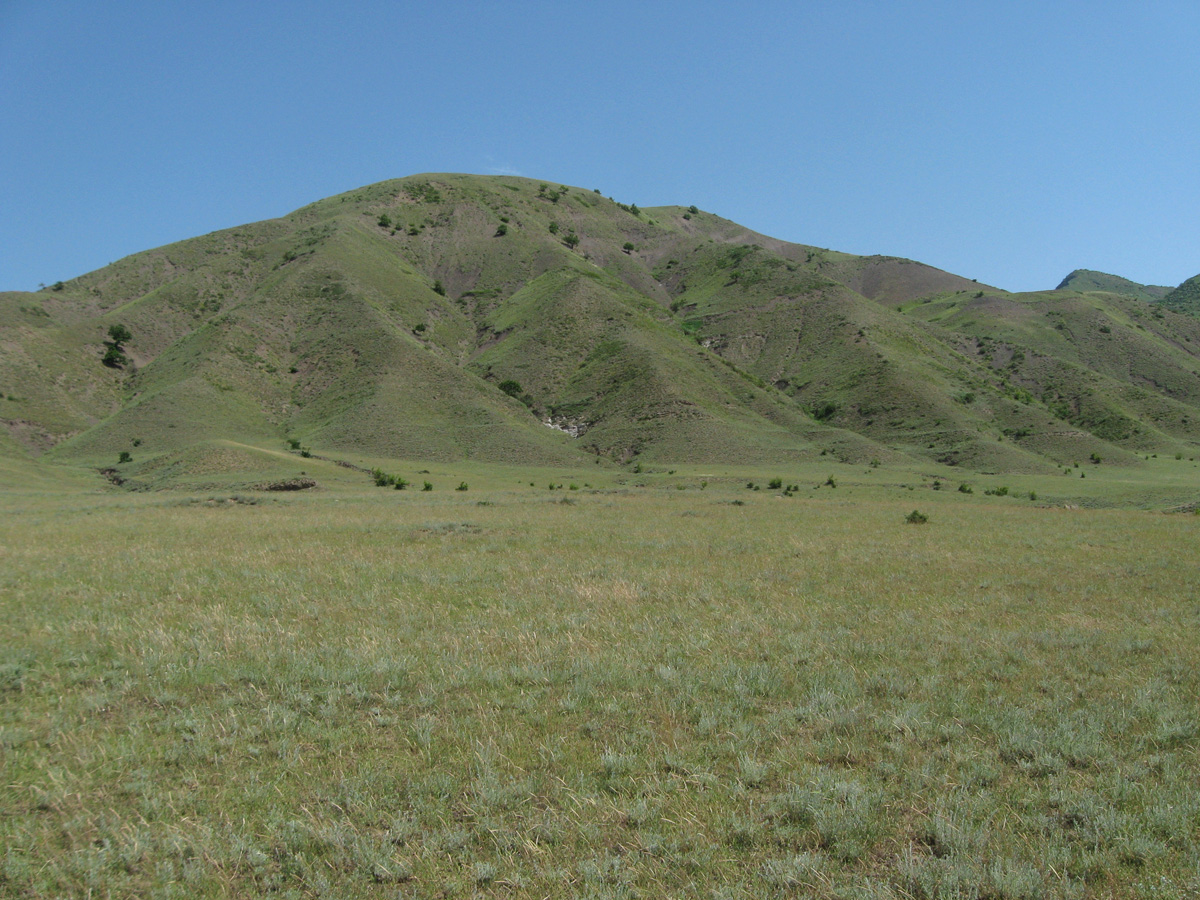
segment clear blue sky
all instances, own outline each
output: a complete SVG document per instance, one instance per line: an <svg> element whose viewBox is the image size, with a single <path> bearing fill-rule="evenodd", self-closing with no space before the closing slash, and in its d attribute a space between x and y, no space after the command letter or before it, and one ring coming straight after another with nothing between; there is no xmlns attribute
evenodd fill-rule
<svg viewBox="0 0 1200 900"><path fill-rule="evenodd" d="M1176 284L1200 271L1200 2L864 2L387 2L331 3L0 0L0 289L28 289L84 273L134 252L226 227L284 214L313 200L387 178L432 171L512 173L589 188L638 205L694 204L775 237L858 253L906 256L1011 290L1050 288L1075 267L1102 269L1146 283Z"/></svg>

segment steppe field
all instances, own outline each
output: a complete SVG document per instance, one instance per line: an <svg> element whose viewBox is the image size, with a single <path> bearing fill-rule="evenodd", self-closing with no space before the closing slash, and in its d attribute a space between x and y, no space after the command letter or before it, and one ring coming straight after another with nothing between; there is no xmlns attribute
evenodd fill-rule
<svg viewBox="0 0 1200 900"><path fill-rule="evenodd" d="M82 475L9 477L0 502L0 897L557 898L1182 898L1200 895L1200 517L1194 514L1199 471L1191 460L1151 459L1135 470L1090 465L1047 476L942 476L850 465L562 470L392 463L409 489L377 488L361 474L311 460L320 487L290 494L222 487L218 479L181 489L129 493Z"/></svg>

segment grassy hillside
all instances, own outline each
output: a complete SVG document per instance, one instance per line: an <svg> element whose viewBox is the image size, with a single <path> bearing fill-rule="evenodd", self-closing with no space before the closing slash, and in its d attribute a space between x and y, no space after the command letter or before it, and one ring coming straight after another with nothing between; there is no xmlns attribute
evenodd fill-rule
<svg viewBox="0 0 1200 900"><path fill-rule="evenodd" d="M1168 286L1142 285L1119 276L1092 270L1078 269L1072 272L1058 285L1057 290L1069 290L1081 292L1092 292L1096 291L1116 294L1150 302L1162 300L1172 289Z"/></svg>
<svg viewBox="0 0 1200 900"><path fill-rule="evenodd" d="M1084 457L1133 464L1148 453L1193 453L1198 442L1198 320L1105 288L1015 296L906 259L856 256L772 239L694 207L637 208L591 191L526 179L445 174L386 181L314 203L280 219L243 226L152 250L36 294L1 293L0 415L9 449L63 463L110 464L123 452L144 462L225 441L266 448L378 459L481 460L533 463L811 459L827 453L844 460L926 459L980 471L1050 471ZM122 365L103 364L113 325L129 329Z"/></svg>
<svg viewBox="0 0 1200 900"><path fill-rule="evenodd" d="M1189 279L1163 297L1163 305L1181 312L1195 316L1200 316L1200 274Z"/></svg>

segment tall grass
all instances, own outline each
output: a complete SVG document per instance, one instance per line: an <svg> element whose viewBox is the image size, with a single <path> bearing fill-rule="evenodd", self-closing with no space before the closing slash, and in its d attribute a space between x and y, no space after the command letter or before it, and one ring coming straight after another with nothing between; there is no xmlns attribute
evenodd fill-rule
<svg viewBox="0 0 1200 900"><path fill-rule="evenodd" d="M1059 511L1011 503L935 503L923 529L903 524L913 500L780 499L743 490L578 493L568 505L538 493L364 491L212 505L152 498L10 501L0 521L0 893L11 896L566 897L1190 897L1200 888L1199 739L1197 517L1122 511Z"/></svg>

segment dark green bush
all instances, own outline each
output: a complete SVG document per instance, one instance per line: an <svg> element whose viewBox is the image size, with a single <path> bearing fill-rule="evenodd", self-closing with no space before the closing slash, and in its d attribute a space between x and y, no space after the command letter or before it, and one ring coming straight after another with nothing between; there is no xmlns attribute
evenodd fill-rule
<svg viewBox="0 0 1200 900"><path fill-rule="evenodd" d="M110 368L122 368L129 360L117 345L108 344L104 355L102 358L102 364Z"/></svg>
<svg viewBox="0 0 1200 900"><path fill-rule="evenodd" d="M928 521L928 517L917 510L914 510L905 517L905 521L909 524L926 524Z"/></svg>
<svg viewBox="0 0 1200 900"><path fill-rule="evenodd" d="M819 421L824 421L833 417L838 412L838 404L833 401L825 401L818 404L813 408L812 413L813 418Z"/></svg>

